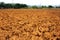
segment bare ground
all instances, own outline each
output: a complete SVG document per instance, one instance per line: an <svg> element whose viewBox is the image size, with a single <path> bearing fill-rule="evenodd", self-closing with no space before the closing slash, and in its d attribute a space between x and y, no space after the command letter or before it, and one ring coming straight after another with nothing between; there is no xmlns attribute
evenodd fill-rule
<svg viewBox="0 0 60 40"><path fill-rule="evenodd" d="M0 9L0 40L60 40L60 9Z"/></svg>

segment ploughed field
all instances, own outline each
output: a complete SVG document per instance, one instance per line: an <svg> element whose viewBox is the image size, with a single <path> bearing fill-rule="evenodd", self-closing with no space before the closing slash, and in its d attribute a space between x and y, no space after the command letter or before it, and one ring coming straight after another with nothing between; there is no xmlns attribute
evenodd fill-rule
<svg viewBox="0 0 60 40"><path fill-rule="evenodd" d="M60 9L0 9L0 40L60 40Z"/></svg>

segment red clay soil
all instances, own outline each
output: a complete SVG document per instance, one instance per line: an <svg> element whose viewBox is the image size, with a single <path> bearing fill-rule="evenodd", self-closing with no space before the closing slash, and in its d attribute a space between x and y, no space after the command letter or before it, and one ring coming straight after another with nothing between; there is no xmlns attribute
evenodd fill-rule
<svg viewBox="0 0 60 40"><path fill-rule="evenodd" d="M0 40L60 40L60 9L0 9Z"/></svg>

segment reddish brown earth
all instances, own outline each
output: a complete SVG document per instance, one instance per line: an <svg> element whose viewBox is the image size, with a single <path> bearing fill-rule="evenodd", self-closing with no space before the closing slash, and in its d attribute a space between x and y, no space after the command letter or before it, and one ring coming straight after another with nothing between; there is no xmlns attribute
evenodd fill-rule
<svg viewBox="0 0 60 40"><path fill-rule="evenodd" d="M0 9L0 40L60 40L60 9Z"/></svg>

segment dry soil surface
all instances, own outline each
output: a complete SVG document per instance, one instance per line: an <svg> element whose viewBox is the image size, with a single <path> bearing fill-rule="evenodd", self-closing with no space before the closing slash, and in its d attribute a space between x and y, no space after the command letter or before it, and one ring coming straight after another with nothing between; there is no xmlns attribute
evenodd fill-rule
<svg viewBox="0 0 60 40"><path fill-rule="evenodd" d="M60 40L60 9L0 9L0 40Z"/></svg>

